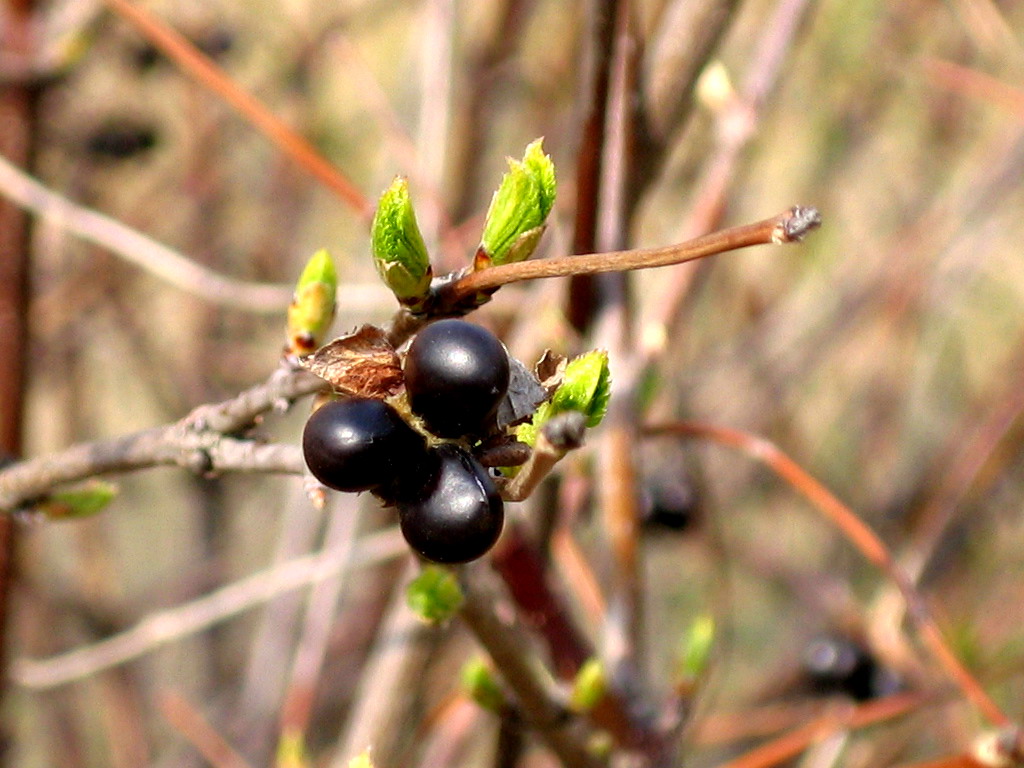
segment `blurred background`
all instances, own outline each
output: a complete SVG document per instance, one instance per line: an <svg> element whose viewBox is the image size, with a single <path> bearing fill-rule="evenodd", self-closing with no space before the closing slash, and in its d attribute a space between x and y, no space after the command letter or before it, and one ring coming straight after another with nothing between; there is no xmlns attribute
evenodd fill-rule
<svg viewBox="0 0 1024 768"><path fill-rule="evenodd" d="M825 224L801 245L751 249L633 276L627 286L637 348L652 357L641 400L648 422L688 419L746 430L772 440L872 525L919 581L953 646L1012 718L1024 717L1024 421L1024 199L1024 5L996 0L749 0L741 2L633 2L629 37L610 72L612 98L625 78L639 89L604 114L603 168L630 160L620 196L602 200L592 249L665 245L714 229L769 217L796 204L817 206ZM338 765L356 723L382 717L366 710L388 659L377 634L404 574L402 546L372 536L394 523L372 500L344 497L316 512L297 480L250 475L205 478L171 468L116 477L121 495L97 518L19 524L18 574L8 628L14 673L2 705L7 764L22 766L188 766L211 764L194 747L200 719L252 765L281 764L282 724L300 722L308 765ZM559 197L539 257L578 251L592 103L596 13L615 4L520 0L394 2L390 0L166 0L142 3L309 141L372 202L397 173L407 176L437 272L468 265L505 162L540 135L559 172ZM964 751L981 721L914 646L893 637L901 619L885 580L784 483L743 455L706 441L638 441L644 499L644 660L654 681L665 681L694 618L712 615L719 630L711 674L700 686L683 740L687 765L717 765L820 711L822 693L865 699L900 689L924 690L930 698L896 720L844 735L836 765L895 765ZM32 175L50 190L143 232L220 274L290 287L313 250L328 248L340 271L336 332L390 317L395 303L373 273L365 217L308 174L103 2L57 0L33 3L30 64L9 46L0 59L7 91L32 83L36 108L0 131L29 131ZM47 222L32 227L24 456L167 423L265 379L277 367L284 341L284 306L218 307ZM427 638L424 680L386 727L415 736L395 765L499 765L495 720L461 702L453 673L474 645L457 625ZM164 642L145 637L127 662L48 684L17 664L85 648L165 610L180 628L196 599L270 569L347 541L364 559L314 587L228 595L237 609ZM547 347L568 353L608 343L592 325L579 321L579 297L564 280L506 287L473 318L495 329L528 365ZM814 678L806 658L823 636L845 638L881 670L861 693ZM572 529L601 580L608 574L589 490ZM304 402L259 426L269 440L295 442L308 410ZM589 446L564 466L588 490L603 482ZM524 765L553 764L540 749L527 751ZM21 4L12 0L1 19L9 32Z"/></svg>

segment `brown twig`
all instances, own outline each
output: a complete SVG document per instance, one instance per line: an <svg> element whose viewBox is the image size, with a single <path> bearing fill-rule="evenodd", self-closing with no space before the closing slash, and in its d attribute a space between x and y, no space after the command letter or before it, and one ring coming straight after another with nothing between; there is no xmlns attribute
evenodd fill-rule
<svg viewBox="0 0 1024 768"><path fill-rule="evenodd" d="M374 206L355 186L351 181L322 157L313 145L274 115L256 98L241 88L220 68L182 35L139 6L127 0L104 0L118 15L130 23L152 43L198 82L218 95L301 167L332 191L368 223L373 214Z"/></svg>
<svg viewBox="0 0 1024 768"><path fill-rule="evenodd" d="M165 691L160 694L159 703L161 711L170 724L199 751L203 758L215 768L250 768L248 763L209 722L199 710L181 694L175 691Z"/></svg>
<svg viewBox="0 0 1024 768"><path fill-rule="evenodd" d="M770 441L738 430L697 422L674 422L649 426L643 431L650 436L667 435L704 438L742 451L754 459L761 461L802 495L858 549L864 557L881 570L899 590L907 607L907 611L924 643L948 675L980 713L998 727L1004 727L1012 723L1008 717L988 695L980 684L960 661L944 639L923 598L906 574L895 561L892 554L875 532L823 485Z"/></svg>
<svg viewBox="0 0 1024 768"><path fill-rule="evenodd" d="M457 304L479 293L493 290L507 284L527 280L586 274L595 274L675 265L750 246L798 242L821 223L817 209L797 206L769 219L708 234L683 243L656 248L627 250L552 258L499 265L465 275L440 289L439 300L442 305Z"/></svg>
<svg viewBox="0 0 1024 768"><path fill-rule="evenodd" d="M31 229L29 219L13 206L0 200L0 405L0 462L20 456L22 451L29 339L29 281L31 258ZM37 144L41 89L23 83L0 87L0 154L10 157L25 168L32 168ZM7 0L2 7L4 20L0 28L0 51L31 61L35 56L38 21L36 0ZM8 630L12 609L11 596L16 576L17 528L11 519L0 520L0 696L6 693L7 685L2 682L6 677ZM9 756L0 753L0 765L10 765Z"/></svg>
<svg viewBox="0 0 1024 768"><path fill-rule="evenodd" d="M845 707L841 710L827 713L737 758L717 767L720 768L768 768L798 755L812 745L842 730L857 729L888 720L913 711L924 701L922 696L915 694L901 694L855 707Z"/></svg>

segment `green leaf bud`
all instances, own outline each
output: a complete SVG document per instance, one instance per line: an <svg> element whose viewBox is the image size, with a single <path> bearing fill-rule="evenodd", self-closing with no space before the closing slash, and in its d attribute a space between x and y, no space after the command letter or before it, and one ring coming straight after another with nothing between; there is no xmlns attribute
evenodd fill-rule
<svg viewBox="0 0 1024 768"><path fill-rule="evenodd" d="M607 680L604 668L599 659L591 658L584 663L574 678L571 692L569 696L568 706L571 711L578 713L585 713L591 711L601 700L607 692Z"/></svg>
<svg viewBox="0 0 1024 768"><path fill-rule="evenodd" d="M462 686L468 696L483 708L493 712L499 712L505 708L506 702L504 694L500 686L495 679L492 670L484 659L480 657L473 657L463 665L460 675Z"/></svg>
<svg viewBox="0 0 1024 768"><path fill-rule="evenodd" d="M524 260L532 254L544 230L544 224L553 206L556 194L555 169L550 157L543 153L541 138L527 146L522 162L508 158L509 170L503 177L488 210L480 246L483 257L477 259L476 268L490 264L498 265Z"/></svg>
<svg viewBox="0 0 1024 768"><path fill-rule="evenodd" d="M705 615L696 618L687 630L683 645L679 663L680 674L684 683L690 684L695 680L706 670L713 648L715 636L715 625L712 617Z"/></svg>
<svg viewBox="0 0 1024 768"><path fill-rule="evenodd" d="M563 381L552 397L552 414L572 410L581 411L586 417L587 427L596 427L604 417L610 395L610 375L608 363L608 353L603 350L595 350L577 357L569 362L565 371Z"/></svg>
<svg viewBox="0 0 1024 768"><path fill-rule="evenodd" d="M101 512L119 493L117 486L101 480L92 480L81 487L53 493L36 507L52 519L68 519L88 517Z"/></svg>
<svg viewBox="0 0 1024 768"><path fill-rule="evenodd" d="M516 427L516 439L531 446L535 445L538 433L545 423L557 414L574 410L583 413L586 418L586 427L593 428L600 424L607 410L611 383L607 351L595 350L579 356L568 362L562 375L562 380L551 399L538 407L530 421Z"/></svg>
<svg viewBox="0 0 1024 768"><path fill-rule="evenodd" d="M371 244L375 265L382 279L402 304L414 309L420 308L429 291L432 275L431 263L416 218L409 193L407 180L397 176L381 196L373 219L371 231Z"/></svg>
<svg viewBox="0 0 1024 768"><path fill-rule="evenodd" d="M293 300L288 309L287 318L289 346L290 353L298 357L303 357L315 351L320 345L334 317L337 286L337 274L331 257L325 249L320 249L308 260L297 283Z"/></svg>
<svg viewBox="0 0 1024 768"><path fill-rule="evenodd" d="M419 575L409 584L406 594L408 604L411 610L427 623L439 623L449 620L460 608L465 600L455 574L449 569L434 565L429 565L424 567Z"/></svg>
<svg viewBox="0 0 1024 768"><path fill-rule="evenodd" d="M371 758L369 749L366 749L364 752L350 759L347 765L347 768L374 768L374 764Z"/></svg>

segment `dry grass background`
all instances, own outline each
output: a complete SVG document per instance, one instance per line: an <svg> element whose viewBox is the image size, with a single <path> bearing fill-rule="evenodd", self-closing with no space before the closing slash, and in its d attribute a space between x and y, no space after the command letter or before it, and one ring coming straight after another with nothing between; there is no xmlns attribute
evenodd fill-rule
<svg viewBox="0 0 1024 768"><path fill-rule="evenodd" d="M1024 165L1024 6L992 0L812 1L725 196L724 225L763 218L796 203L817 205L826 224L798 248L747 250L688 267L696 276L663 354L650 409L661 418L685 417L740 428L772 439L874 526L899 555L921 528L921 509L971 462L923 588L955 646L1010 717L1024 718L1024 478L1018 398L1024 382L1024 221L1020 180ZM409 174L427 239L450 268L468 258L504 159L541 134L560 172L560 196L543 251L566 253L571 239L586 3L525 2L514 26L499 21L505 2L447 3L163 0L145 6L196 41L225 33L232 44L218 60L236 80L307 137L371 199L398 173ZM290 284L313 249L326 246L337 258L343 282L336 329L387 318L393 305L372 274L365 224L219 101L163 60L139 67L145 42L123 22L105 11L91 22L91 45L42 100L37 178L70 198L99 209L225 274ZM661 440L646 461L696 465L703 525L696 533L651 535L645 542L649 663L661 680L685 628L696 615L711 611L723 628L716 661L687 738L686 765L718 765L752 743L710 744L701 719L784 700L803 642L821 628L852 627L884 648L886 582L788 488L744 456L696 441L681 449ZM200 403L225 398L266 376L280 358L284 318L212 307L48 225L35 233L27 456L175 420ZM16 656L47 656L82 645L267 566L274 558L315 548L328 519L305 507L295 481L247 476L197 480L176 470L153 470L119 479L121 497L95 520L27 526L15 628ZM258 766L267 762L294 640L298 597L252 611L109 672L47 692L16 686L5 707L15 766L199 765L199 758L166 718L165 693L182 693ZM705 102L674 137L630 223L630 245L660 245L682 238L723 123ZM313 765L328 765L359 679L360 618L379 613L377 593L398 576L393 568L346 581L308 736ZM955 694L886 725L850 735L837 765L878 767L963 751L981 722ZM562 285L507 288L479 319L505 331L527 358L543 346L573 348L558 319ZM742 2L715 58L741 86L778 2ZM155 147L127 161L103 160L86 151L98 128L129 119L155 130ZM657 311L667 269L637 277L634 301L641 318ZM494 725L480 715L479 734L451 765L487 765ZM275 440L296 440L304 417L302 405L264 427ZM998 99L939 62L952 62L999 79L1007 91ZM437 664L446 671L472 646L459 634ZM453 689L439 671L426 698L432 707ZM644 24L653 25L663 2L642 3ZM963 458L980 431L992 443ZM944 690L935 674L922 676L925 691ZM590 472L585 448L572 471Z"/></svg>

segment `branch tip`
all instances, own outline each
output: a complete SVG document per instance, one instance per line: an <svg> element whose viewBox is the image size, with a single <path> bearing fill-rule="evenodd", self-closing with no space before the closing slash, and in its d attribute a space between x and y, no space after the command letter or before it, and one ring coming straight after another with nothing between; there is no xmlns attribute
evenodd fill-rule
<svg viewBox="0 0 1024 768"><path fill-rule="evenodd" d="M818 228L822 224L821 216L817 208L808 206L794 206L782 218L772 236L772 242L778 244L800 242L812 231Z"/></svg>

